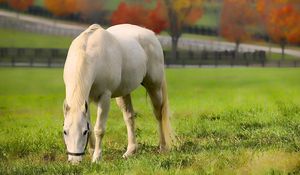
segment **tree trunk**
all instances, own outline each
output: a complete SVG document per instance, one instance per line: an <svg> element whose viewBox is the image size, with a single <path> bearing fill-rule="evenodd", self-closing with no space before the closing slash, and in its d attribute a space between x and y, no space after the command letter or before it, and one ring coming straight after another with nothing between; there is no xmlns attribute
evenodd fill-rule
<svg viewBox="0 0 300 175"><path fill-rule="evenodd" d="M281 60L284 60L285 58L285 44L283 42L281 45L282 52L281 56Z"/></svg>
<svg viewBox="0 0 300 175"><path fill-rule="evenodd" d="M170 24L169 33L171 37L172 41L172 49L171 53L172 59L177 59L178 57L177 51L178 49L178 41L181 35L181 28L182 24L179 21L176 11L172 8L173 4L173 1L171 0L165 0L165 1L167 8L168 16Z"/></svg>
<svg viewBox="0 0 300 175"><path fill-rule="evenodd" d="M20 12L18 10L16 13L16 17L19 21L20 17Z"/></svg>
<svg viewBox="0 0 300 175"><path fill-rule="evenodd" d="M280 41L280 45L282 50L281 60L284 60L285 58L285 51L286 41L283 37Z"/></svg>
<svg viewBox="0 0 300 175"><path fill-rule="evenodd" d="M269 47L268 54L268 60L269 58L271 61L272 57L271 59L272 55L272 51L271 53L272 45L272 44L269 40L268 42Z"/></svg>
<svg viewBox="0 0 300 175"><path fill-rule="evenodd" d="M240 42L239 40L236 41L235 54L235 59L239 58L238 57L239 50Z"/></svg>
<svg viewBox="0 0 300 175"><path fill-rule="evenodd" d="M173 36L172 37L172 50L171 51L172 59L177 59L178 57L178 53L177 55L178 51L177 53L178 47L178 43L179 37Z"/></svg>

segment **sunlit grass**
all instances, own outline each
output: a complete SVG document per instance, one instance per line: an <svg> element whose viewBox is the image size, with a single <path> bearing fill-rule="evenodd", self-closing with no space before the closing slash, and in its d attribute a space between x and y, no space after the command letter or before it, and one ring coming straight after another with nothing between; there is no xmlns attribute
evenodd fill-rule
<svg viewBox="0 0 300 175"><path fill-rule="evenodd" d="M69 37L61 36L56 36L41 34L36 34L36 33L20 31L12 29L1 29L0 27L0 47L11 47L32 48L68 48L73 38Z"/></svg>
<svg viewBox="0 0 300 175"><path fill-rule="evenodd" d="M269 69L251 68L240 69L236 68L220 69L167 69L167 75L170 104L172 115L172 123L179 139L178 146L168 154L158 154L157 149L158 138L156 130L157 126L151 111L150 101L146 99L145 89L139 88L133 95L133 102L137 115L137 136L140 147L139 154L127 160L123 160L121 157L126 148L126 129L120 112L113 100L107 127L107 132L104 139L104 145L103 159L99 165L90 164L90 158L86 156L84 162L78 166L71 166L66 161L65 148L62 139L62 106L64 95L64 87L62 79L62 69L48 69L0 68L0 174L73 174L175 174L233 174L300 173L300 160L299 156L300 144L300 88L299 69ZM92 117L95 121L95 106L91 105Z"/></svg>
<svg viewBox="0 0 300 175"><path fill-rule="evenodd" d="M35 0L34 3L34 5L41 7L44 7L44 0Z"/></svg>

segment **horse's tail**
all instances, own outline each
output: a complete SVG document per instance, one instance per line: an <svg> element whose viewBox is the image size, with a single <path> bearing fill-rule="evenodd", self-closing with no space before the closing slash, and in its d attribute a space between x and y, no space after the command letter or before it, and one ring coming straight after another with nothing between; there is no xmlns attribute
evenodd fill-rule
<svg viewBox="0 0 300 175"><path fill-rule="evenodd" d="M170 149L175 141L174 133L171 127L170 120L169 108L168 99L167 86L166 82L166 78L164 76L164 79L162 83L162 95L163 99L161 112L162 116L162 133L165 139L167 148Z"/></svg>

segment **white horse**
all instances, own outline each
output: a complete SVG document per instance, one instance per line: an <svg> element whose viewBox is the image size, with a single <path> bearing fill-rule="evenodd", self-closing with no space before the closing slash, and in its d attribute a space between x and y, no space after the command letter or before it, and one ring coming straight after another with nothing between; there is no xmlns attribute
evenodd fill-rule
<svg viewBox="0 0 300 175"><path fill-rule="evenodd" d="M127 24L112 26L105 31L101 26L94 24L79 35L72 43L69 49L64 68L64 81L66 89L66 96L63 109L65 118L64 123L64 139L68 154L68 160L74 163L81 162L88 140L93 153L92 158L92 162L98 162L101 157L101 144L105 131L106 123L110 106L110 99L115 98L123 113L123 117L126 124L128 137L128 147L123 157L128 157L137 151L138 146L135 135L134 126L134 113L131 101L130 93L142 84L145 87L151 99L155 116L158 121L160 137L160 150L163 151L170 148L172 140L172 133L169 120L168 111L168 102L166 84L164 73L164 59L161 45L153 32L144 28ZM94 137L89 137L90 123L89 102L94 101L98 107L96 123L94 129Z"/></svg>

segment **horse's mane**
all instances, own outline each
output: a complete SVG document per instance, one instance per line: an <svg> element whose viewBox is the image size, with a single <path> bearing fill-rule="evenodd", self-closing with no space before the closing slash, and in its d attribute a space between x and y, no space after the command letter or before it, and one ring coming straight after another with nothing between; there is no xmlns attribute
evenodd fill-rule
<svg viewBox="0 0 300 175"><path fill-rule="evenodd" d="M73 108L77 109L77 108L82 106L88 99L89 93L91 87L91 83L90 82L93 76L91 68L91 60L89 60L87 56L86 51L88 40L91 34L98 29L102 27L94 23L94 25L92 25L78 36L72 43L69 52L74 52L71 54L75 54L76 55L71 55L71 63L74 67L70 68L72 69L72 76L74 77L69 77L69 81L71 86L69 90L69 94L66 99L68 104Z"/></svg>

